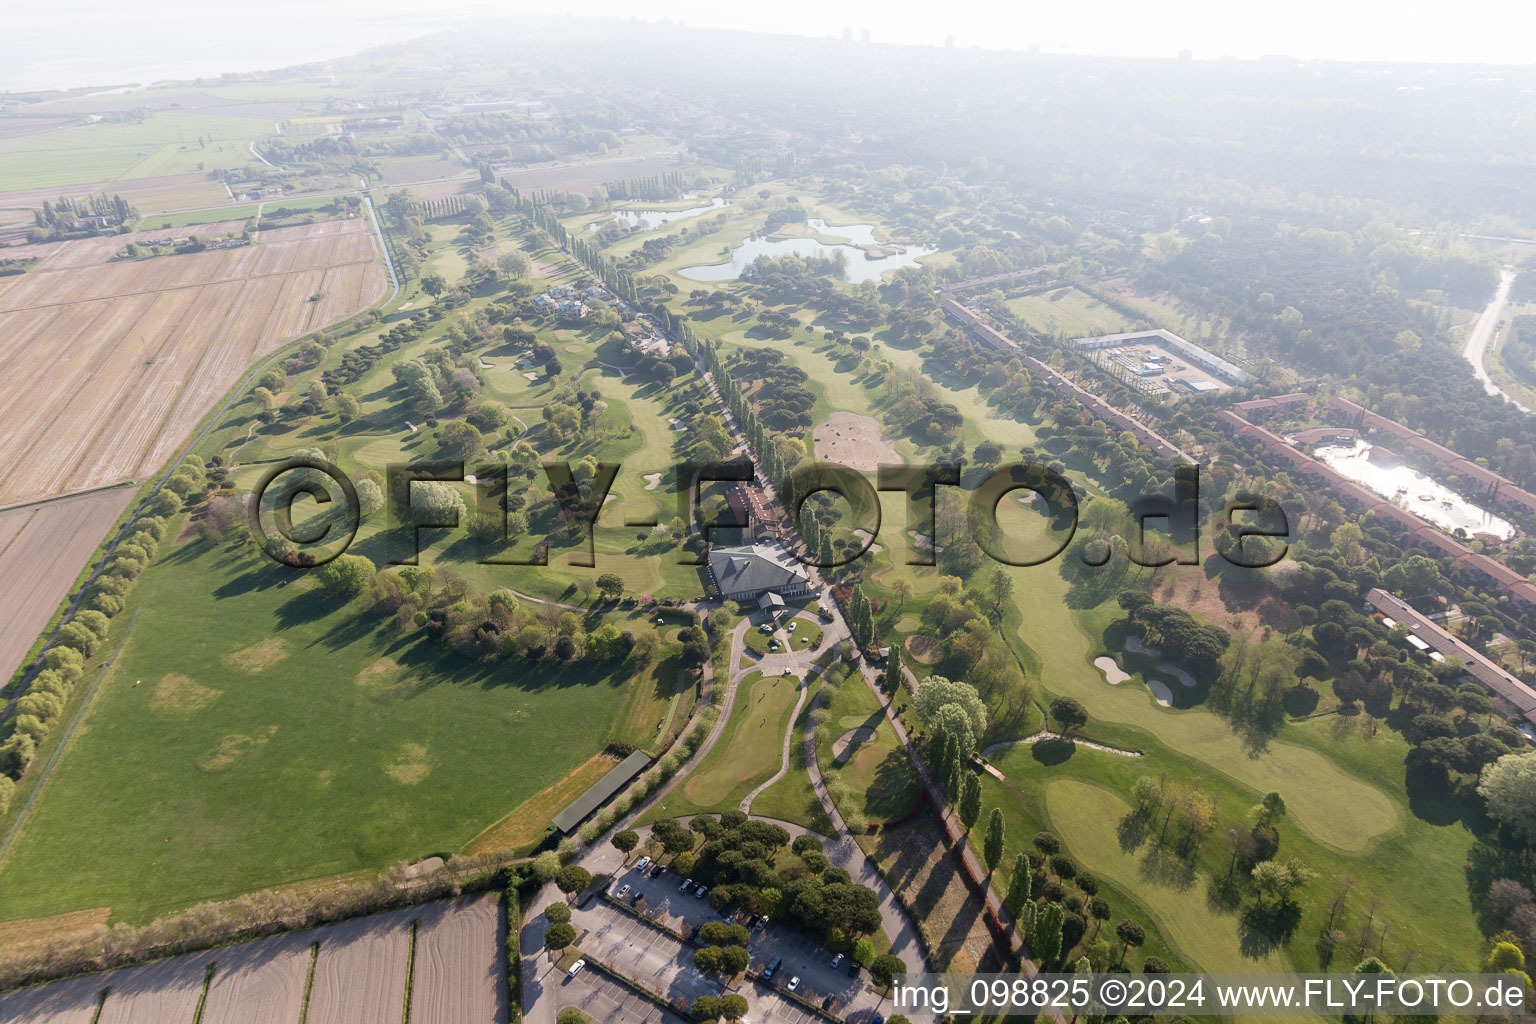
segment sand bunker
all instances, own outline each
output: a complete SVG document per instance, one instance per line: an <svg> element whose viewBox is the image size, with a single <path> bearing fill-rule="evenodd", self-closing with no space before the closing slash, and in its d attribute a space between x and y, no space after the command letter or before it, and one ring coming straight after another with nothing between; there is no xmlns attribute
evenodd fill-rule
<svg viewBox="0 0 1536 1024"><path fill-rule="evenodd" d="M853 755L859 746L871 739L875 736L875 729L865 726L861 726L847 732L834 741L833 748L833 758L834 764L845 764Z"/></svg>
<svg viewBox="0 0 1536 1024"><path fill-rule="evenodd" d="M1102 656L1095 659L1093 663L1104 675L1107 682L1111 685L1118 685L1131 677L1119 667L1110 656Z"/></svg>
<svg viewBox="0 0 1536 1024"><path fill-rule="evenodd" d="M927 635L915 634L908 637L904 645L909 655L921 664L928 665L936 663L939 659L939 652L933 642Z"/></svg>
<svg viewBox="0 0 1536 1024"><path fill-rule="evenodd" d="M917 549L931 549L938 553L944 550L942 546L935 547L929 537L916 530L907 530L908 535Z"/></svg>
<svg viewBox="0 0 1536 1024"><path fill-rule="evenodd" d="M863 544L867 545L867 549L870 554L879 554L883 549L882 545L873 542L873 534L861 529L856 529L852 532Z"/></svg>
<svg viewBox="0 0 1536 1024"><path fill-rule="evenodd" d="M529 381L532 382L538 380L538 374L534 372L526 372L522 375Z"/></svg>
<svg viewBox="0 0 1536 1024"><path fill-rule="evenodd" d="M1125 642L1125 649L1133 653L1156 657L1160 656L1161 652L1160 648L1144 645L1139 637L1128 637Z"/></svg>
<svg viewBox="0 0 1536 1024"><path fill-rule="evenodd" d="M881 432L878 422L871 417L840 411L834 413L822 424L813 430L813 439L817 457L863 472L874 472L882 464L895 464L901 462L892 440Z"/></svg>
<svg viewBox="0 0 1536 1024"><path fill-rule="evenodd" d="M1165 682L1155 679L1146 679L1146 685L1153 695L1157 703L1166 707L1171 707L1173 702L1172 692Z"/></svg>
<svg viewBox="0 0 1536 1024"><path fill-rule="evenodd" d="M654 490L659 486L662 476L660 472L645 474L643 478L646 482L645 490L649 491Z"/></svg>

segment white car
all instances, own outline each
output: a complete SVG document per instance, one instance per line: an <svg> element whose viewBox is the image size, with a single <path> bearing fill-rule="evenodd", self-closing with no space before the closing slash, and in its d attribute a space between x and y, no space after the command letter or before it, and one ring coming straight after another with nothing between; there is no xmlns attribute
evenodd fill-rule
<svg viewBox="0 0 1536 1024"><path fill-rule="evenodd" d="M791 633L795 632L798 624L797 622L790 622L786 628L786 632Z"/></svg>
<svg viewBox="0 0 1536 1024"><path fill-rule="evenodd" d="M765 623L760 626L760 632L766 635L771 634L774 630L772 623Z"/></svg>
<svg viewBox="0 0 1536 1024"><path fill-rule="evenodd" d="M796 991L800 983L800 978L797 976L792 976L787 986L787 990L791 992Z"/></svg>
<svg viewBox="0 0 1536 1024"><path fill-rule="evenodd" d="M567 977L572 978L582 971L585 966L585 959L580 959L573 964L567 971Z"/></svg>
<svg viewBox="0 0 1536 1024"><path fill-rule="evenodd" d="M618 891L618 896L622 898L628 894L631 888L629 884L624 884Z"/></svg>
<svg viewBox="0 0 1536 1024"><path fill-rule="evenodd" d="M644 856L636 863L636 869L642 871L648 867L651 862L651 858L648 856Z"/></svg>

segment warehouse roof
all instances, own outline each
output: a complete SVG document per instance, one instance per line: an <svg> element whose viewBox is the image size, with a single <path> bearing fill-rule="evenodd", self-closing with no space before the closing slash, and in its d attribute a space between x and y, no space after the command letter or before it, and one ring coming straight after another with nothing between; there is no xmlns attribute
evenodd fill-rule
<svg viewBox="0 0 1536 1024"><path fill-rule="evenodd" d="M573 832L588 816L648 767L651 759L645 752L637 750L633 752L555 817L552 823L555 829L566 834Z"/></svg>

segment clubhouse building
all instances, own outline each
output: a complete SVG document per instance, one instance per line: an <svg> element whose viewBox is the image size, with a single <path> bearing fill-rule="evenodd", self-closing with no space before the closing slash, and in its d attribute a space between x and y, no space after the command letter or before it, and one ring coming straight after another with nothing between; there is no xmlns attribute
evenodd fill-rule
<svg viewBox="0 0 1536 1024"><path fill-rule="evenodd" d="M740 546L717 547L710 551L708 567L711 582L717 592L725 599L740 601L755 601L768 595L776 595L781 598L801 596L809 592L810 580L806 567L796 560L782 544L752 544Z"/></svg>

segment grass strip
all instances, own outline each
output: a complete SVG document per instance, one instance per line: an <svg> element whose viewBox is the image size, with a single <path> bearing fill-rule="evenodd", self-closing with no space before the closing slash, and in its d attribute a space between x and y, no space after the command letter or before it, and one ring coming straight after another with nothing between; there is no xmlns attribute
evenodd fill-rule
<svg viewBox="0 0 1536 1024"><path fill-rule="evenodd" d="M307 1016L309 1011L315 978L320 942L311 943L311 959L308 969L305 988L300 1012L299 1024L307 1024Z"/></svg>
<svg viewBox="0 0 1536 1024"><path fill-rule="evenodd" d="M212 978L216 969L216 963L210 963L205 970L205 977L194 1015L193 1024L201 1024L204 1012L207 997Z"/></svg>
<svg viewBox="0 0 1536 1024"><path fill-rule="evenodd" d="M411 933L408 954L402 1024L410 1024L412 995L416 954L419 920L413 920L411 924Z"/></svg>
<svg viewBox="0 0 1536 1024"><path fill-rule="evenodd" d="M509 1018L510 1024L518 1024L522 1017L521 996L521 964L519 942L519 935L521 919L519 899L516 888L509 885L502 893L502 902L505 913L507 933L505 941Z"/></svg>
<svg viewBox="0 0 1536 1024"><path fill-rule="evenodd" d="M99 1024L100 1018L104 1007L105 1001L111 991L110 986L103 988L100 993L97 1006L94 1012L91 1020L91 1024Z"/></svg>

